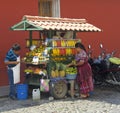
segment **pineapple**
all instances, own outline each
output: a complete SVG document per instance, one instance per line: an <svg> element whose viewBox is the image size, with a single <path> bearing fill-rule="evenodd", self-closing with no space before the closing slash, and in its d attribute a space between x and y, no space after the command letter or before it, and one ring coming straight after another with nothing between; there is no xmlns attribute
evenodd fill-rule
<svg viewBox="0 0 120 113"><path fill-rule="evenodd" d="M58 77L59 77L59 73L57 69L55 71L55 76Z"/></svg>
<svg viewBox="0 0 120 113"><path fill-rule="evenodd" d="M64 77L65 76L65 72L66 71L63 70L59 71L60 75L60 77Z"/></svg>
<svg viewBox="0 0 120 113"><path fill-rule="evenodd" d="M52 70L51 73L51 75L54 79L56 76L55 71Z"/></svg>

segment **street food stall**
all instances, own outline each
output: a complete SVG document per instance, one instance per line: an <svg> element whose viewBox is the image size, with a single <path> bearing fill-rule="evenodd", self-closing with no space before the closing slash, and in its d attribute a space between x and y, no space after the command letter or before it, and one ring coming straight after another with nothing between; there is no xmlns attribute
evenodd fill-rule
<svg viewBox="0 0 120 113"><path fill-rule="evenodd" d="M62 98L66 95L68 90L67 83L69 83L69 81L74 80L77 74L77 71L75 67L72 67L66 68L66 65L71 62L74 61L74 57L76 52L75 49L75 43L82 40L76 38L76 33L79 32L99 32L102 30L98 28L91 24L87 23L86 19L78 19L62 18L48 17L34 16L24 15L22 21L18 23L11 27L12 30L18 30L29 31L29 39L26 40L26 44L29 49L29 53L28 51L23 59L23 61L26 65L26 69L24 71L26 76L25 81L30 85L40 86L41 88L41 80L48 80L49 85L48 89L41 90L44 91L49 91L53 97L58 98ZM35 31L38 31L40 35L38 39L34 39L31 34Z"/></svg>

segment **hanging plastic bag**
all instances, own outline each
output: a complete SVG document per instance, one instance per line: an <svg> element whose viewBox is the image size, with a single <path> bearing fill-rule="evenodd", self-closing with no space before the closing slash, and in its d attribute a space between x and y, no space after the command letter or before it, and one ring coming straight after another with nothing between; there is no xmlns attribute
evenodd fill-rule
<svg viewBox="0 0 120 113"><path fill-rule="evenodd" d="M40 91L43 92L49 92L49 81L51 80L47 79L42 79L44 78L40 79Z"/></svg>

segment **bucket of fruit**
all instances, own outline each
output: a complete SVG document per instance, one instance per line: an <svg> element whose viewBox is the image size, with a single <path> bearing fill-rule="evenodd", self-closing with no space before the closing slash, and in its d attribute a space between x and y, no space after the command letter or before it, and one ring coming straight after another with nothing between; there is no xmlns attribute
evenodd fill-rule
<svg viewBox="0 0 120 113"><path fill-rule="evenodd" d="M67 76L66 74L66 79L71 80L77 79L76 78L77 74L68 74Z"/></svg>
<svg viewBox="0 0 120 113"><path fill-rule="evenodd" d="M77 70L76 67L70 67L66 69L66 79L71 80L72 80L76 79L77 74Z"/></svg>

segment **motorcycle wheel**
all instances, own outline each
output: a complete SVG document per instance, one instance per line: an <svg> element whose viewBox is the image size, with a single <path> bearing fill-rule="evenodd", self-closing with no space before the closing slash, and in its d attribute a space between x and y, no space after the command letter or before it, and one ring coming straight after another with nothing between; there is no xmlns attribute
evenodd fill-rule
<svg viewBox="0 0 120 113"><path fill-rule="evenodd" d="M116 89L119 93L120 91L120 86L118 85L117 84Z"/></svg>
<svg viewBox="0 0 120 113"><path fill-rule="evenodd" d="M100 73L95 70L92 70L93 74L94 84L97 85L101 85L103 82L102 75L100 74L98 74Z"/></svg>
<svg viewBox="0 0 120 113"><path fill-rule="evenodd" d="M120 71L119 71L115 73L115 77L118 83L119 81L120 83Z"/></svg>
<svg viewBox="0 0 120 113"><path fill-rule="evenodd" d="M115 88L119 93L120 91L120 71L116 72L112 73L114 74L110 74L112 75L108 77L111 77L109 78L110 82L107 82L115 86Z"/></svg>
<svg viewBox="0 0 120 113"><path fill-rule="evenodd" d="M68 89L67 87L67 83L63 80L59 80L61 81L58 81L54 83L50 83L50 92L53 97L57 99L61 99L65 97L67 93Z"/></svg>

